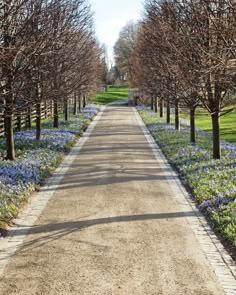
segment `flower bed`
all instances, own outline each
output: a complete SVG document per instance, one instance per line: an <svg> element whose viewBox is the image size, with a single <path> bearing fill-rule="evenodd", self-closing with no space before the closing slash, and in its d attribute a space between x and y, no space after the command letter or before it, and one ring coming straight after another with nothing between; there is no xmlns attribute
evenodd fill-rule
<svg viewBox="0 0 236 295"><path fill-rule="evenodd" d="M222 141L222 160L212 160L212 139L209 134L201 130L197 129L197 144L190 144L190 132L189 127L182 127L180 131L176 131L173 125L164 124L164 120L159 118L157 114L146 110L139 109L140 115L168 160L178 171L181 177L191 189L194 197L201 211L209 217L214 227L218 231L236 247L236 146L232 144Z"/></svg>
<svg viewBox="0 0 236 295"><path fill-rule="evenodd" d="M93 107L89 107L85 109L84 113L74 116L67 122L60 119L59 129L52 129L52 119L47 120L43 125L42 138L39 142L35 138L36 134L35 130L27 130L15 133L15 142L17 159L14 162L10 161L0 160L0 225L7 223L14 217L16 216L19 209L22 204L45 178L57 167L63 158L65 153L74 145L79 135L82 135L84 129L89 123L93 117L99 111ZM0 150L3 157L5 153L5 146L4 139L0 139Z"/></svg>

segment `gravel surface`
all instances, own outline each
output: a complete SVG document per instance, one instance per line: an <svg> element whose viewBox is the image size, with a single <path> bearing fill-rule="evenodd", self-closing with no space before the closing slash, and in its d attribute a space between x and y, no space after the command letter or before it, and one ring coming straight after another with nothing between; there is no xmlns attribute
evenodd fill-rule
<svg viewBox="0 0 236 295"><path fill-rule="evenodd" d="M113 105L107 108L78 156L71 166L58 188L17 252L10 260L4 273L0 280L0 295L16 294L20 295L93 294L109 295L114 294L130 295L161 294L166 295L191 294L198 295L224 294L209 263L205 257L185 217L192 216L193 212L184 212L175 199L161 168L150 148L131 108Z"/></svg>

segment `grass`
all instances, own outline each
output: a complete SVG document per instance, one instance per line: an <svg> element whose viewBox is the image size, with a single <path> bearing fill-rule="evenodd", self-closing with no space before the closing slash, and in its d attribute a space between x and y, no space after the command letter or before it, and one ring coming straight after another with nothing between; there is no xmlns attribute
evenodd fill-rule
<svg viewBox="0 0 236 295"><path fill-rule="evenodd" d="M236 106L234 111L225 115L221 117L221 139L227 141L231 143L236 144ZM198 109L196 113L196 127L201 129L210 133L212 132L212 126L210 114L205 111L201 109ZM188 114L182 112L181 117L187 119L189 118Z"/></svg>
<svg viewBox="0 0 236 295"><path fill-rule="evenodd" d="M101 105L107 104L120 100L128 99L128 96L129 88L125 86L109 86L107 92L101 92L97 93L97 95L91 98L91 102L96 104Z"/></svg>

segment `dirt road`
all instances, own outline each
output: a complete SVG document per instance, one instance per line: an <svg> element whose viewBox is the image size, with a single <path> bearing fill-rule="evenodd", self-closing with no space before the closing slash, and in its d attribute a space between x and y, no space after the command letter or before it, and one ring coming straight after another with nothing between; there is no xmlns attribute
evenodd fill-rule
<svg viewBox="0 0 236 295"><path fill-rule="evenodd" d="M186 219L193 216L193 212L184 212L178 204L158 162L148 144L132 109L124 106L108 106L89 138L36 223L32 228L18 251L10 260L0 280L0 295L16 294L21 295L83 294L119 295L149 295L160 294L169 295L192 294L197 295L224 294L210 265L203 253Z"/></svg>

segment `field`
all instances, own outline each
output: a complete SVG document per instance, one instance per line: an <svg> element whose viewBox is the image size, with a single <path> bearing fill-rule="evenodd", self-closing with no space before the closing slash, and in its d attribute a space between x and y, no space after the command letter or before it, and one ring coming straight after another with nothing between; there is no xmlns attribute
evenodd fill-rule
<svg viewBox="0 0 236 295"><path fill-rule="evenodd" d="M235 107L234 111L225 115L221 117L221 140L224 140L234 144L236 144L236 106L233 107ZM212 132L211 122L211 118L209 114L209 113L206 112L200 109L198 109L196 115L196 127L201 129L210 133ZM188 115L186 113L182 113L181 116L183 118L188 119Z"/></svg>
<svg viewBox="0 0 236 295"><path fill-rule="evenodd" d="M119 100L123 100L128 99L128 96L129 88L124 86L109 86L107 91L105 92L100 92L95 96L91 98L91 102L99 105L108 104Z"/></svg>

